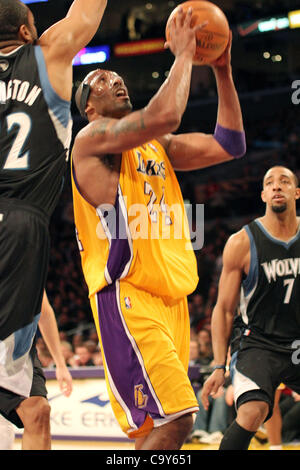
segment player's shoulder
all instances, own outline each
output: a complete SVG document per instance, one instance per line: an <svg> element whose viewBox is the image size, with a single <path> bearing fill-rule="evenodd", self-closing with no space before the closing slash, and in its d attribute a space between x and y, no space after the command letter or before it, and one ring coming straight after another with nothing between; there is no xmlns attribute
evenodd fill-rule
<svg viewBox="0 0 300 470"><path fill-rule="evenodd" d="M89 140L97 135L97 123L96 125L94 121L92 122L87 122L79 131L76 135L74 141L74 148L86 147L85 148L85 150L87 150L87 146L89 142Z"/></svg>
<svg viewBox="0 0 300 470"><path fill-rule="evenodd" d="M73 145L73 155L74 159L78 160L82 158L100 156L109 153L104 151L102 145L106 143L108 140L107 130L112 124L116 120L100 116L99 118L87 123L77 134L75 137Z"/></svg>
<svg viewBox="0 0 300 470"><path fill-rule="evenodd" d="M72 156L74 164L79 160L84 157L86 158L88 149L90 148L87 141L86 140L87 135L88 137L88 132L86 128L90 125L88 124L82 128L75 136L72 148Z"/></svg>
<svg viewBox="0 0 300 470"><path fill-rule="evenodd" d="M99 139L104 138L106 133L107 129L111 127L116 121L115 119L108 117L99 116L98 118L87 123L78 133L76 137L76 140L80 140L90 138L95 138Z"/></svg>
<svg viewBox="0 0 300 470"><path fill-rule="evenodd" d="M227 263L236 265L243 264L245 257L249 254L250 245L249 238L245 228L243 228L231 235L228 239L224 248L223 257L224 263Z"/></svg>
<svg viewBox="0 0 300 470"><path fill-rule="evenodd" d="M231 235L228 239L226 246L233 250L240 249L248 249L249 247L249 238L246 230L244 226L243 228Z"/></svg>

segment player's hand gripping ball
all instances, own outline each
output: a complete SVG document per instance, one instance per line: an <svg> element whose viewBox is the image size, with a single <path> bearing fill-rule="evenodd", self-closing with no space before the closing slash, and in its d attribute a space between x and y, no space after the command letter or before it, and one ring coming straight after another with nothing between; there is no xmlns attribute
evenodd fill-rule
<svg viewBox="0 0 300 470"><path fill-rule="evenodd" d="M173 10L168 19L166 27L166 39L169 40L169 26L171 21L175 16L175 21L180 6L185 14L186 14L190 6L193 10L191 26L200 25L206 22L208 23L196 33L196 52L193 61L193 65L203 65L212 63L222 55L229 41L230 31L227 19L225 15L219 7L209 1L197 0L190 0L179 5Z"/></svg>

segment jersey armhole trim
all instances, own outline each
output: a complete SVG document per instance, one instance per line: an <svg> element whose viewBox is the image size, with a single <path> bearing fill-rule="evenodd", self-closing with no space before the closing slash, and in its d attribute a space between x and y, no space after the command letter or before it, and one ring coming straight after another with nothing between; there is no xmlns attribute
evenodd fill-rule
<svg viewBox="0 0 300 470"><path fill-rule="evenodd" d="M63 126L67 128L71 118L71 114L70 107L71 105L69 101L65 100L59 96L53 88L51 84L49 79L45 60L43 52L41 46L34 46L34 51L37 63L38 70L41 83L44 95L45 100L48 106L52 111Z"/></svg>
<svg viewBox="0 0 300 470"><path fill-rule="evenodd" d="M250 244L250 264L249 271L247 276L244 280L243 282L243 286L245 291L245 295L246 295L251 292L257 281L258 275L258 261L256 245L255 244L253 235L250 229L249 230L249 226L245 226L244 228L249 238Z"/></svg>

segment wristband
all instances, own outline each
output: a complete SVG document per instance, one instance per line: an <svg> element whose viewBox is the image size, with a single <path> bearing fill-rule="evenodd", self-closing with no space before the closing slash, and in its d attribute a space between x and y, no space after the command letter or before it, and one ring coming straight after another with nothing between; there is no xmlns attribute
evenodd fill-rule
<svg viewBox="0 0 300 470"><path fill-rule="evenodd" d="M245 154L246 150L246 146L245 131L237 131L233 130L223 127L217 123L214 133L214 137L216 141L220 144L223 149L236 159L241 157Z"/></svg>
<svg viewBox="0 0 300 470"><path fill-rule="evenodd" d="M213 367L213 371L219 369L223 369L225 373L226 369L226 366L224 365L216 365L214 366Z"/></svg>

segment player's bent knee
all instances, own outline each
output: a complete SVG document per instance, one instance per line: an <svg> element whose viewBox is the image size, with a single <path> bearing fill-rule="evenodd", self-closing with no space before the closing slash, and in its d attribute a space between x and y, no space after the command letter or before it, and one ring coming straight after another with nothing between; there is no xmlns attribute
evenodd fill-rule
<svg viewBox="0 0 300 470"><path fill-rule="evenodd" d="M167 424L167 425L169 429L171 428L173 433L183 437L184 438L190 433L193 427L193 417L191 413L188 413Z"/></svg>
<svg viewBox="0 0 300 470"><path fill-rule="evenodd" d="M238 410L237 420L242 427L249 430L257 430L259 426L263 423L268 414L269 410L269 404L265 402L261 401L260 402L256 401L251 401L242 404Z"/></svg>
<svg viewBox="0 0 300 470"><path fill-rule="evenodd" d="M34 414L33 418L35 423L38 423L39 425L48 424L50 420L50 414L51 408L49 404L45 399L43 402L40 402Z"/></svg>
<svg viewBox="0 0 300 470"><path fill-rule="evenodd" d="M192 430L193 426L193 417L190 413L182 416L173 421L170 422L164 426L162 426L164 432L161 437L163 442L164 436L168 440L170 439L174 447L171 446L171 448L179 449L181 447L185 440ZM167 449L168 447L169 446L161 447Z"/></svg>
<svg viewBox="0 0 300 470"><path fill-rule="evenodd" d="M51 408L48 402L45 398L37 397L39 398L32 397L22 408L20 415L23 422L24 428L29 429L33 431L41 431L49 426L50 420L50 414Z"/></svg>
<svg viewBox="0 0 300 470"><path fill-rule="evenodd" d="M194 416L190 413L184 415L180 418L177 420L181 421L181 426L183 425L185 429L186 432L188 433L192 430L194 421L193 417Z"/></svg>
<svg viewBox="0 0 300 470"><path fill-rule="evenodd" d="M38 416L44 419L48 419L47 420L50 418L50 414L51 408L47 400L44 400L44 401L40 403L37 412Z"/></svg>

